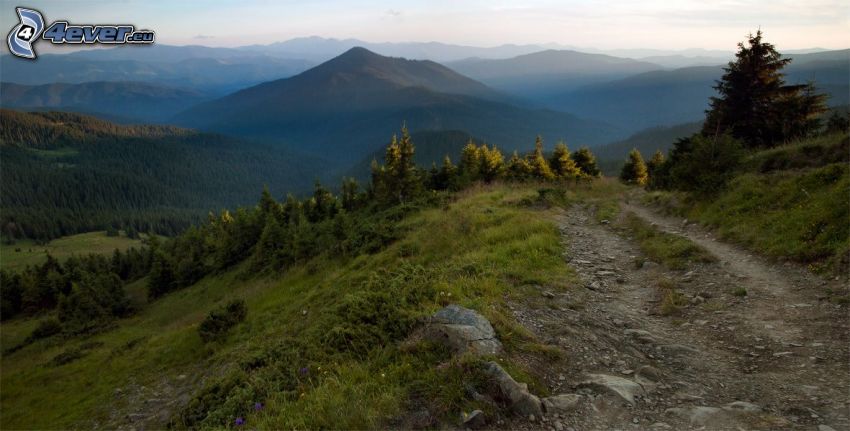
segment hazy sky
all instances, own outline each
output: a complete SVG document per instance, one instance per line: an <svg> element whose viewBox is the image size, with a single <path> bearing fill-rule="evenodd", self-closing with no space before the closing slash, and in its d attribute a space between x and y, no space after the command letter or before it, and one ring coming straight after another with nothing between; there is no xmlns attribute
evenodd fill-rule
<svg viewBox="0 0 850 431"><path fill-rule="evenodd" d="M696 48L732 50L749 32L761 27L767 39L782 50L816 47L843 48L850 46L850 0L724 0L718 1L698 0L508 1L495 0L363 1L323 0L295 1L250 0L240 1L200 0L188 1L168 0L95 1L87 0L2 0L0 16L4 36L16 22L14 6L26 6L39 9L48 21L66 19L74 23L128 23L156 31L158 43L227 46L267 43L311 35L340 38L357 38L372 42L431 41L481 46L553 42L566 45L604 49L621 48L648 48L671 49Z"/></svg>

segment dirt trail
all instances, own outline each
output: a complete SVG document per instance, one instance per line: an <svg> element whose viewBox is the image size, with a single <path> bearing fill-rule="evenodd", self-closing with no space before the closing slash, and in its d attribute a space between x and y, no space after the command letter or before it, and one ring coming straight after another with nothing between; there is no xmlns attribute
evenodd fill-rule
<svg viewBox="0 0 850 431"><path fill-rule="evenodd" d="M772 264L730 245L719 242L702 230L632 204L623 204L622 209L636 214L664 231L687 237L716 255L720 261L674 272L654 263L635 265L644 259L636 243L611 224L600 224L593 216L593 209L575 205L556 219L563 235L566 261L576 270L584 287L553 295L543 286L544 307L537 300L514 306L517 319L542 340L566 351L568 366L552 365L542 373L553 394L581 394L580 401L541 422L511 423L512 427L554 429L804 429L824 431L850 429L850 373L848 369L848 318L846 310L824 300L823 289L832 285L795 267ZM674 315L659 315L660 279L671 281L689 304ZM745 288L749 294L741 298L730 293L737 288Z"/></svg>

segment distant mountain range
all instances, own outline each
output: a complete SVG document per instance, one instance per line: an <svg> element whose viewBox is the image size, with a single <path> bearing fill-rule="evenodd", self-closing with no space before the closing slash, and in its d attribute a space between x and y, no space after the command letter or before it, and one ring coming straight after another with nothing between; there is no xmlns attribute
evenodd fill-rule
<svg viewBox="0 0 850 431"><path fill-rule="evenodd" d="M501 95L488 87L434 62L385 57L362 48L353 48L340 56L291 78L268 82L192 108L176 117L177 124L224 133L261 139L302 151L308 151L348 165L384 146L404 122L413 130L463 130L507 150L532 148L535 135L540 134L549 140L565 139L576 144L599 144L622 136L615 128L601 122L589 122L568 114L544 109L528 109L505 103Z"/></svg>
<svg viewBox="0 0 850 431"><path fill-rule="evenodd" d="M76 52L69 54L41 54L36 62L29 62L7 55L0 56L0 68L3 82L27 85L41 85L58 83L117 82L142 82L179 88L187 88L219 96L259 83L293 75L307 69L315 63L299 59L289 59L272 57L223 48L189 47L172 47L164 45L157 45L150 47L125 47L121 49L104 49Z"/></svg>
<svg viewBox="0 0 850 431"><path fill-rule="evenodd" d="M546 50L506 59L468 59L447 64L453 69L502 91L526 98L541 98L553 92L562 92L575 89L586 84L611 81L640 73L663 69L660 65L646 62L600 54L591 54L568 50Z"/></svg>
<svg viewBox="0 0 850 431"><path fill-rule="evenodd" d="M369 43L353 39L344 40L309 37L270 44L228 48L160 45L77 51L69 54L43 54L37 62L28 62L5 55L0 56L1 106L22 110L63 110L81 112L124 123L173 123L262 140L328 157L342 164L357 162L380 146L406 121L413 131L460 130L507 149L527 149L538 132L549 141L566 139L572 146L610 142L647 128L701 121L714 85L731 53L702 50L623 50L583 52L552 44L512 45L484 48L436 43ZM831 106L850 103L850 50L829 51L789 53L794 60L786 70L788 82L815 81L819 89L829 95ZM429 60L407 60L378 54L443 61L449 68ZM669 65L708 64L671 69ZM358 43L368 48L349 49Z"/></svg>

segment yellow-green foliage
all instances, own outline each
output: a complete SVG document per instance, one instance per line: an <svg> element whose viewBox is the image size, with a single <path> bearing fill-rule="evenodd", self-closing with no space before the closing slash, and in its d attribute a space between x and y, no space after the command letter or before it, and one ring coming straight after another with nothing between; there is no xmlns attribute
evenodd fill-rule
<svg viewBox="0 0 850 431"><path fill-rule="evenodd" d="M67 428L109 424L116 411L129 413L130 383L165 392L158 397L177 396L167 389L185 387L195 396L188 409L176 416L174 426L231 427L237 417L243 417L248 427L263 429L321 428L358 429L389 426L414 402L423 402L438 419L454 421L460 411L487 407L467 398L463 383L477 384L478 361L467 358L450 359L448 352L424 342L405 339L418 317L429 315L445 304L456 303L479 310L493 323L508 352L499 360L521 380L542 391L532 371L510 361L517 354L551 360L559 355L538 343L518 325L504 305L505 298L527 298L532 285L539 284L551 289L567 289L574 277L561 258L560 236L547 211L516 205L525 198L536 196L536 189L525 185L481 187L465 191L446 207L421 211L402 220L404 236L378 253L345 259L317 258L273 278L245 278L247 262L225 273L208 276L193 286L171 293L147 305L136 316L119 321L114 329L83 339L38 341L3 357L1 404L4 428ZM244 299L248 310L246 321L237 325L220 341L204 345L196 330L208 311L233 299ZM37 324L33 319L3 322L2 349L15 345ZM208 378L204 385L194 384L202 375ZM116 397L116 388L129 396Z"/></svg>

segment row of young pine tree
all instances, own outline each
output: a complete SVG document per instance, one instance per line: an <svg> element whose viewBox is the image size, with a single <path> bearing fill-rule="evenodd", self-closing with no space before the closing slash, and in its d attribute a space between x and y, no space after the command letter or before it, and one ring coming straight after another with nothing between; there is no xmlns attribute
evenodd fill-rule
<svg viewBox="0 0 850 431"><path fill-rule="evenodd" d="M715 87L719 95L710 99L710 109L706 111L706 120L700 132L675 142L667 157L659 151L646 163L637 148L631 151L620 173L620 180L649 188L679 190L708 195L719 192L734 174L747 152L776 146L818 134L847 133L850 125L846 115L833 114L824 125L820 117L827 111L825 103L826 96L817 93L813 84L786 85L782 70L791 60L781 56L772 45L762 40L762 31L749 37L746 44L740 43L736 58L724 69L725 73Z"/></svg>
<svg viewBox="0 0 850 431"><path fill-rule="evenodd" d="M439 168L434 164L428 172L416 166L413 160L414 147L407 129L404 125L401 131L401 138L394 136L386 149L384 165L373 160L371 171L371 196L381 202L402 203L416 196L424 190L445 191L454 191L462 189L472 183L481 181L487 183L499 180L518 181L534 180L547 181L592 179L601 175L595 157L586 146L571 153L564 142L556 144L550 158L545 156L541 136L536 137L535 150L522 157L515 151L507 162L501 150L494 146L490 147L486 144L476 145L471 139L461 151L459 163L455 165L447 155Z"/></svg>

